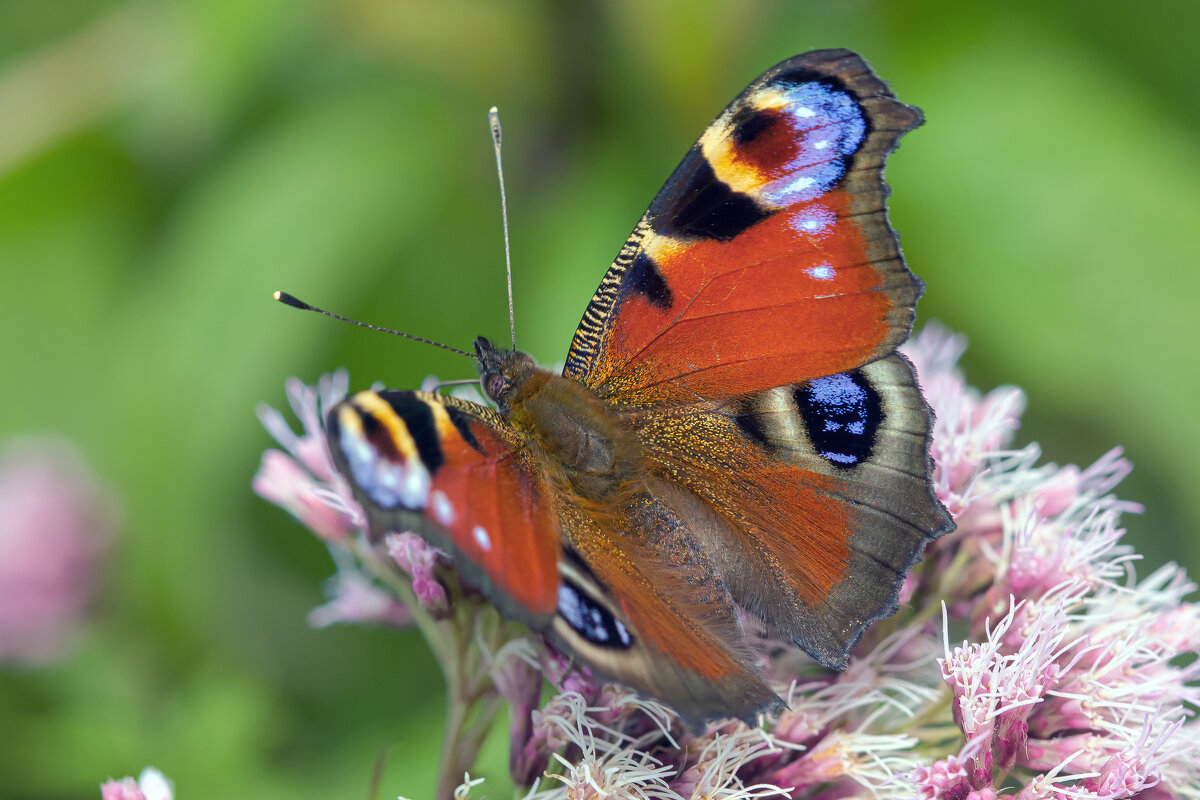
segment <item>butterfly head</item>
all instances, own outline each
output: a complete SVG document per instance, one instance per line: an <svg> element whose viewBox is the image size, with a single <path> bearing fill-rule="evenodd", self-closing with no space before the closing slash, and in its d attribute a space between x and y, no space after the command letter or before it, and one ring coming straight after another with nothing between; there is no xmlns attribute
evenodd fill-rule
<svg viewBox="0 0 1200 800"><path fill-rule="evenodd" d="M480 374L480 385L485 395L502 409L507 409L509 399L517 387L521 386L536 369L533 359L524 353L516 350L501 351L491 341L484 337L478 337L474 343Z"/></svg>

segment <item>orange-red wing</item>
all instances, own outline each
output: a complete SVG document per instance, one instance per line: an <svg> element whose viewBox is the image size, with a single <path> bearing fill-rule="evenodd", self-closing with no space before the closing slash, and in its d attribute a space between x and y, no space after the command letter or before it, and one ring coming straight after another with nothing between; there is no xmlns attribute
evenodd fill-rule
<svg viewBox="0 0 1200 800"><path fill-rule="evenodd" d="M369 391L356 394L330 411L327 427L330 448L339 471L349 479L355 495L368 514L370 532L377 537L391 531L414 531L454 554L459 570L510 616L545 626L555 612L558 585L557 562L560 550L558 524L538 477L530 470L506 422L487 407L436 394L407 391Z"/></svg>
<svg viewBox="0 0 1200 800"><path fill-rule="evenodd" d="M897 101L859 56L844 50L812 52L786 61L761 76L708 127L660 192L603 279L574 337L564 371L616 403L666 405L725 398L853 369L890 353L907 337L922 284L905 266L886 216L883 163L901 135L921 123L920 111Z"/></svg>
<svg viewBox="0 0 1200 800"><path fill-rule="evenodd" d="M561 519L569 554L561 565L560 615L546 633L597 672L664 701L694 728L711 718L736 717L750 721L760 711L782 708L782 702L751 665L739 618L725 584L704 548L694 527L703 520L684 516L694 509L677 510L672 504L673 488L653 483L629 502L626 514L599 516L564 501ZM608 619L617 636L587 637L589 626L572 626L564 609L585 602L589 619Z"/></svg>
<svg viewBox="0 0 1200 800"><path fill-rule="evenodd" d="M954 527L929 486L928 442L932 417L916 385L909 363L895 354L852 371L741 398L711 409L648 409L639 415L639 436L651 460L650 474L662 474L677 493L666 498L703 535L704 551L723 577L732 599L782 632L828 667L844 668L853 646L870 623L896 611L901 583L929 541Z"/></svg>

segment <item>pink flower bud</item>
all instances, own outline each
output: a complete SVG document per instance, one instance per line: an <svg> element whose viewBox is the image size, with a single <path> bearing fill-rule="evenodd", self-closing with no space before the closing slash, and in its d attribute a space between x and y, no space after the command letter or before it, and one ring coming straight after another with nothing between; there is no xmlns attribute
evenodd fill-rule
<svg viewBox="0 0 1200 800"><path fill-rule="evenodd" d="M444 612L448 607L449 601L444 588L434 575L434 570L440 558L445 558L445 553L429 545L417 534L409 532L387 534L384 539L389 555L402 570L411 577L414 592L423 606L437 612Z"/></svg>

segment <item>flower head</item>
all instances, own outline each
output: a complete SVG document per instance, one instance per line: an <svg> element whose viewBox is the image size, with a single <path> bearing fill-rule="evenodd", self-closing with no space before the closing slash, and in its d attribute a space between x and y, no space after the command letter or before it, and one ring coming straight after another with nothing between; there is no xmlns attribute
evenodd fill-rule
<svg viewBox="0 0 1200 800"><path fill-rule="evenodd" d="M336 624L378 623L398 627L407 627L412 621L412 615L409 609L391 593L384 589L360 571L351 566L341 570L327 581L328 602L310 611L308 618L309 625L314 628L322 628Z"/></svg>
<svg viewBox="0 0 1200 800"><path fill-rule="evenodd" d="M334 470L323 428L323 420L330 408L346 396L349 374L343 370L322 376L314 387L293 378L287 382L287 394L293 411L301 423L301 433L295 434L280 411L264 404L258 408L258 416L266 429L286 451L269 450L264 453L262 464L252 483L253 490L265 499L287 510L300 522L326 541L340 541L365 526L365 517L351 493L345 479Z"/></svg>

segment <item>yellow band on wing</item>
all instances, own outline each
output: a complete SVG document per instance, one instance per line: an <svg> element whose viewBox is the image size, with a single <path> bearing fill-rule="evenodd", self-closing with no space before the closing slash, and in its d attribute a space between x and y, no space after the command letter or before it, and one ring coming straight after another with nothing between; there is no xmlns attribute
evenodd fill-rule
<svg viewBox="0 0 1200 800"><path fill-rule="evenodd" d="M405 461L419 460L416 444L405 423L396 413L389 403L373 391L363 391L352 396L351 403L362 411L369 414L387 430L390 438L396 449ZM357 421L361 433L361 422Z"/></svg>

